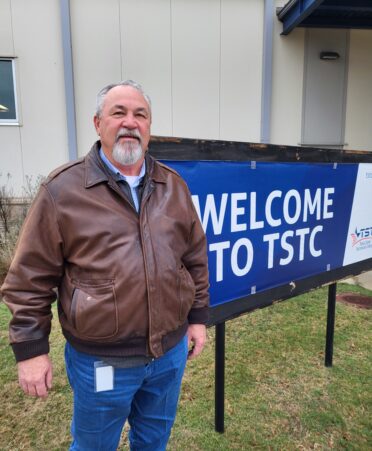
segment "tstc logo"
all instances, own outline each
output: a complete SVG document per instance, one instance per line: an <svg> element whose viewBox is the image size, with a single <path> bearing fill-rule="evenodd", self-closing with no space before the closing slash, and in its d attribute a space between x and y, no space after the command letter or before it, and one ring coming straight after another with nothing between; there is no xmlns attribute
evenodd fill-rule
<svg viewBox="0 0 372 451"><path fill-rule="evenodd" d="M372 227L365 227L367 228L362 228L358 230L356 227L355 232L356 233L351 233L352 247L356 246L357 245L363 241L372 239Z"/></svg>

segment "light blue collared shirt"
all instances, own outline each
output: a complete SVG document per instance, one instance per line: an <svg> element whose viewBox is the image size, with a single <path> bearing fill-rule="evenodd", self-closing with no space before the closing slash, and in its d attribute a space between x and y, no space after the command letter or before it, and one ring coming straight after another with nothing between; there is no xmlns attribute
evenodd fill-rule
<svg viewBox="0 0 372 451"><path fill-rule="evenodd" d="M123 180L127 182L130 188L132 197L136 209L138 213L139 209L139 203L137 191L136 189L140 183L141 179L144 177L146 170L146 165L144 159L140 172L138 176L127 176L121 173L119 169L110 162L106 156L101 147L99 152L101 159L112 172L117 175Z"/></svg>

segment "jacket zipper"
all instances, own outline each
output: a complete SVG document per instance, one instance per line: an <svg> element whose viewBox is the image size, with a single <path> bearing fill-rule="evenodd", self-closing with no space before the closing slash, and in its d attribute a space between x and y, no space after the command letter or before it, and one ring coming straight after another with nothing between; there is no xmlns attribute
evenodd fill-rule
<svg viewBox="0 0 372 451"><path fill-rule="evenodd" d="M141 240L142 251L144 260L145 275L147 288L148 298L148 310L149 332L149 340L148 344L150 352L154 355L151 344L152 319L151 318L151 292L148 273L148 264L146 252L146 248L144 244L143 227L142 228L143 221L144 209L145 205L151 194L154 190L154 186L150 181L149 187L147 192L144 192L141 200L139 220L139 225ZM144 190L147 189L145 185Z"/></svg>

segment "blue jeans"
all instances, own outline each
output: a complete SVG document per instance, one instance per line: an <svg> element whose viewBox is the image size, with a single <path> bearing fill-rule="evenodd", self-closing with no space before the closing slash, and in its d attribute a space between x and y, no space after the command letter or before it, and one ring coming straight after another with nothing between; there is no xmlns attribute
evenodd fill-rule
<svg viewBox="0 0 372 451"><path fill-rule="evenodd" d="M123 426L127 418L130 426L129 439L131 450L150 451L164 451L166 447L175 418L182 377L184 372L187 358L187 337L161 357L147 364L131 368L114 368L114 383L113 390L95 392L95 364L100 358L76 351L68 342L65 349L66 370L73 391L74 405L71 432L73 439L70 450L79 451L106 451L117 450Z"/></svg>

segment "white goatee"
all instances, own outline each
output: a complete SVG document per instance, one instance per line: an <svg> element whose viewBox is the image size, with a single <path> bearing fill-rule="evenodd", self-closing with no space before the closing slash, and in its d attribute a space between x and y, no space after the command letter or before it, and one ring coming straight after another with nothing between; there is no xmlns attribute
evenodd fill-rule
<svg viewBox="0 0 372 451"><path fill-rule="evenodd" d="M116 141L113 148L112 156L115 161L121 165L126 166L132 165L138 162L143 156L144 152L142 148L141 141L141 136L138 129L132 130L125 128L121 128L118 133L116 137ZM120 137L124 136L133 137L138 139L138 141L128 141L120 142Z"/></svg>

